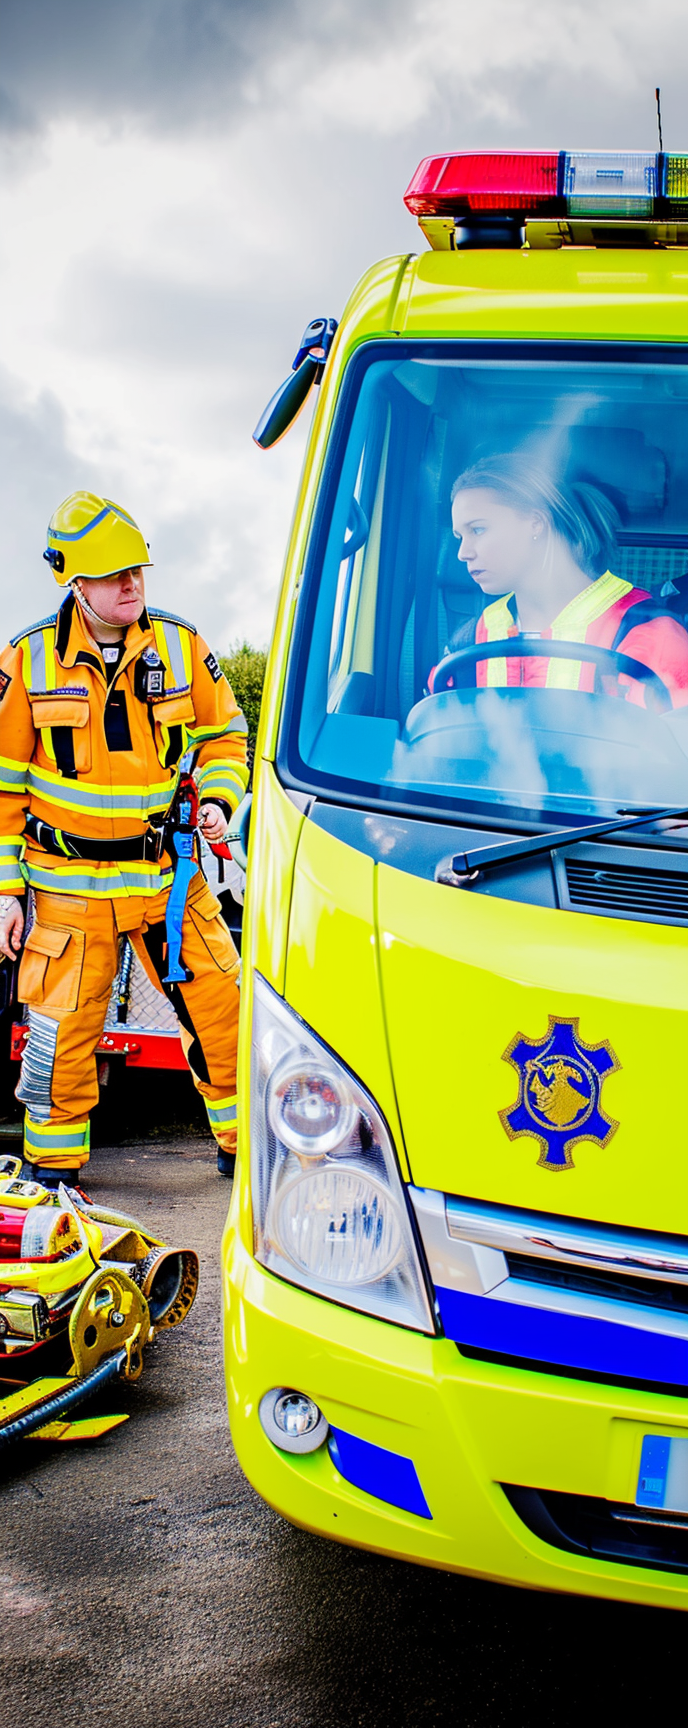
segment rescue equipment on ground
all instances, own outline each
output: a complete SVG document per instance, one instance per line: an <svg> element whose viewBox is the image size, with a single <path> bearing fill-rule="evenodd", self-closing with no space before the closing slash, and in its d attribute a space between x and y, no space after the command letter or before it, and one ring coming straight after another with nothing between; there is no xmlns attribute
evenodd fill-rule
<svg viewBox="0 0 688 1728"><path fill-rule="evenodd" d="M253 434L253 440L265 450L277 443L293 423L305 403L312 387L320 383L326 361L338 326L335 319L316 318L306 327L289 376L278 388L261 416Z"/></svg>
<svg viewBox="0 0 688 1728"><path fill-rule="evenodd" d="M151 567L149 548L135 520L112 500L86 491L77 491L64 500L51 517L47 533L47 547L43 555L52 568L56 580L61 587L66 587L80 577L92 580L112 576L130 568Z"/></svg>
<svg viewBox="0 0 688 1728"><path fill-rule="evenodd" d="M20 1180L21 1160L0 1158L0 1356L6 1392L0 1401L0 1447L25 1437L54 1441L94 1439L128 1419L123 1413L73 1421L70 1412L110 1381L139 1379L145 1346L160 1332L183 1322L192 1307L198 1285L198 1257L193 1249L169 1247L130 1217L93 1204L80 1190L62 1185L53 1193L39 1182Z"/></svg>

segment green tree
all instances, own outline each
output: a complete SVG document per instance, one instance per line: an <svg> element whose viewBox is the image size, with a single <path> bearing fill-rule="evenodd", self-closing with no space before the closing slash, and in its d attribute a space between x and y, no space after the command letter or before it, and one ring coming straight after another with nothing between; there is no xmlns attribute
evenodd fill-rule
<svg viewBox="0 0 688 1728"><path fill-rule="evenodd" d="M231 647L228 655L219 657L219 663L234 693L238 704L245 716L248 726L248 760L252 768L267 659L267 651L253 648L247 641L237 641Z"/></svg>

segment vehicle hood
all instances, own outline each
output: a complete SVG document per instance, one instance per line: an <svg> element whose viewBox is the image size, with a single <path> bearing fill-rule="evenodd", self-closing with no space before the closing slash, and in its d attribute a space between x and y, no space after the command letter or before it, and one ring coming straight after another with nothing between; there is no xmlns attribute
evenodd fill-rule
<svg viewBox="0 0 688 1728"><path fill-rule="evenodd" d="M524 904L442 886L379 864L377 868L377 933L384 1007L398 1106L414 1183L482 1200L662 1231L687 1232L688 1220L688 931L668 926L643 924Z"/></svg>
<svg viewBox="0 0 688 1728"><path fill-rule="evenodd" d="M294 877L285 986L286 998L368 1087L391 1124L405 1177L420 1186L493 1203L665 1232L688 1233L688 930L557 910L446 887L370 857L306 820L301 830Z"/></svg>

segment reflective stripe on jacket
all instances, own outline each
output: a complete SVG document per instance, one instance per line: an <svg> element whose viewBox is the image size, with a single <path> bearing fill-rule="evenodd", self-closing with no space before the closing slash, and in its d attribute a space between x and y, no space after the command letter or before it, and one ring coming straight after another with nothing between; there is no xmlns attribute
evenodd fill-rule
<svg viewBox="0 0 688 1728"><path fill-rule="evenodd" d="M150 821L166 811L175 792L182 755L192 749L201 799L220 799L234 809L247 789L246 722L211 652L192 626L166 612L150 609L126 633L124 654L108 688L103 659L85 626L81 611L71 593L56 615L16 637L0 655L0 893L22 893L26 880L34 887L88 896L148 895L156 893L171 880L171 861L93 864L50 856L31 841L22 838L27 810L54 828L105 841L145 833ZM164 690L156 699L141 699L134 680L146 649L155 650L165 665Z"/></svg>
<svg viewBox="0 0 688 1728"><path fill-rule="evenodd" d="M677 620L657 612L650 594L607 572L575 596L541 635L543 642L554 640L587 643L620 651L652 668L667 685L675 707L688 703L688 634ZM592 692L595 688L596 669L592 662L543 657L523 659L502 657L476 663L476 682L479 687L532 686ZM497 641L518 635L513 594L493 602L482 613L475 627L475 643ZM645 705L644 684L620 672L618 680L627 699L639 705ZM598 678L598 687L605 676L615 677L612 667L609 676L603 672Z"/></svg>

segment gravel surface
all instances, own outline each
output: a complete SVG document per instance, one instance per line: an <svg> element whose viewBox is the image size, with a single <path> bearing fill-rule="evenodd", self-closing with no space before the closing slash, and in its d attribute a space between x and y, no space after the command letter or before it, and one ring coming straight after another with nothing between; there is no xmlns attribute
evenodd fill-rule
<svg viewBox="0 0 688 1728"><path fill-rule="evenodd" d="M501 1588L369 1556L293 1530L257 1498L234 1459L226 1420L219 1331L219 1246L230 1190L216 1175L211 1145L198 1137L97 1149L88 1179L93 1196L137 1214L159 1233L191 1243L202 1255L202 1287L189 1321L147 1350L143 1379L109 1394L108 1409L129 1410L132 1420L91 1446L25 1442L3 1456L3 1534L0 1582L2 1645L0 1719L5 1728L242 1728L428 1728L432 1725L550 1724L674 1718L684 1670L685 1620L673 1614Z"/></svg>

